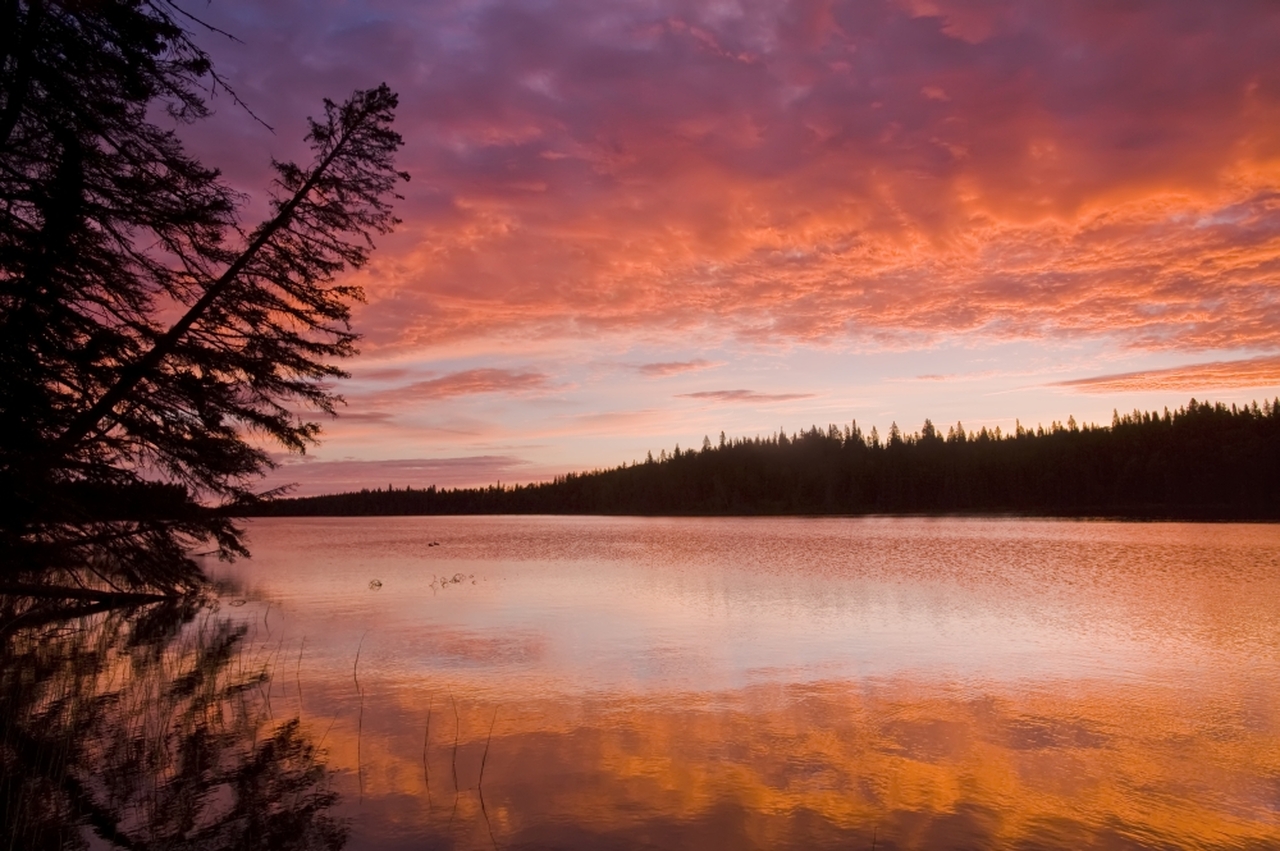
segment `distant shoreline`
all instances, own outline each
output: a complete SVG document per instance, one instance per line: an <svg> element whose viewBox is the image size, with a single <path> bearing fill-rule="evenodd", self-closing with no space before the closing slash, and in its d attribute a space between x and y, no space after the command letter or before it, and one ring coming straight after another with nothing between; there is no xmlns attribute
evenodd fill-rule
<svg viewBox="0 0 1280 851"><path fill-rule="evenodd" d="M760 438L704 440L700 449L664 451L640 463L558 477L547 483L477 488L393 488L265 501L242 512L256 516L370 516L531 514L625 516L1011 516L1145 520L1280 521L1280 402L1240 407L1192 402L1180 410L1115 416L1110 427L1054 423L1050 429L966 432L959 423L944 434L927 419L920 431L906 435L894 425L886 439L851 425Z"/></svg>
<svg viewBox="0 0 1280 851"><path fill-rule="evenodd" d="M1093 513L1040 513L1009 511L955 511L782 512L700 513L572 512L435 511L423 512L379 512L315 510L280 504L309 500L349 497L349 492L284 500L270 503L270 507L240 514L246 519L281 518L376 517L590 517L674 519L689 518L724 519L773 518L835 518L858 519L881 518L1050 520L1068 520L1108 522L1173 523L1181 522L1265 524L1280 523L1280 513L1257 515L1237 515L1213 512L1180 514L1152 511Z"/></svg>

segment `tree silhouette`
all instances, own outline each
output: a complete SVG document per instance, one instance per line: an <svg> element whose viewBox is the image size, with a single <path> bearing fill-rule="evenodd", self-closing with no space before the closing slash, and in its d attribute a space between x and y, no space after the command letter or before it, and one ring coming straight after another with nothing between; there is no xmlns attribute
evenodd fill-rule
<svg viewBox="0 0 1280 851"><path fill-rule="evenodd" d="M337 282L338 273L366 262L372 237L396 224L387 202L401 178L391 161L402 140L391 128L397 98L386 86L356 92L342 104L326 100L321 118L309 120L310 163L275 162L271 217L246 233L236 223L241 200L212 170L186 155L172 125L206 117L205 94L222 83L182 22L196 21L173 2L113 0L89 4L29 1L4 3L0 13L0 318L0 560L10 579L96 578L114 586L180 588L198 581L199 571L187 554L194 544L209 540L222 555L244 553L241 537L225 510L253 502L255 484L271 460L254 433L295 452L315 441L319 426L299 411L332 412L337 399L325 381L344 375L332 362L355 352L348 311L360 290Z"/></svg>
<svg viewBox="0 0 1280 851"><path fill-rule="evenodd" d="M865 437L855 421L847 429L814 427L791 436L727 439L700 452L648 455L645 464L563 475L550 482L505 487L441 490L434 488L371 491L265 502L254 510L277 515L528 513L667 514L852 514L922 512L1009 512L1034 515L1280 520L1280 401L1242 407L1196 402L1174 412L1117 414L1110 427L1080 426L1074 419L1031 431L1018 424L1010 435L982 428L974 434L958 422L944 439L929 419L917 433L906 434L894 424L888 442L881 441L875 428Z"/></svg>

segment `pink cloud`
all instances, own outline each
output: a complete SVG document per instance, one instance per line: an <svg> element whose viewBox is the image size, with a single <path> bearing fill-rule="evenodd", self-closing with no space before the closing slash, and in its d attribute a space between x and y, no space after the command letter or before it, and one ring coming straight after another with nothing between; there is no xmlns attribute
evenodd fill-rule
<svg viewBox="0 0 1280 851"><path fill-rule="evenodd" d="M544 373L490 368L479 368L458 372L381 391L360 397L363 403L370 404L403 402L416 403L424 400L443 399L467 395L492 393L517 394L546 389L549 379Z"/></svg>

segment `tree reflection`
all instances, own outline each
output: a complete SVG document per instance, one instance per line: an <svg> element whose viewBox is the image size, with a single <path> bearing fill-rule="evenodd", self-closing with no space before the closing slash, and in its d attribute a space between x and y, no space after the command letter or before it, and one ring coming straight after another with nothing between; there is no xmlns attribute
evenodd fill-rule
<svg viewBox="0 0 1280 851"><path fill-rule="evenodd" d="M67 618L40 611L24 601L8 599L0 607L0 832L11 849L89 849L92 834L114 847L160 849L341 848L346 842L347 826L330 813L339 797L330 787L331 773L303 732L298 718L272 719L269 695L269 659L251 659L246 628L193 601L122 611L82 610Z"/></svg>

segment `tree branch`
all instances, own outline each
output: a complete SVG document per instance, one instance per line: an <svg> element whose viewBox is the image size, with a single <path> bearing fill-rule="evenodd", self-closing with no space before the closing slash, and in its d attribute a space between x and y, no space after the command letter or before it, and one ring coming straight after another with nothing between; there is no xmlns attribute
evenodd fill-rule
<svg viewBox="0 0 1280 851"><path fill-rule="evenodd" d="M280 209L276 216L262 228L252 242L188 310L155 344L144 356L123 371L115 383L89 408L79 415L51 446L51 454L54 459L66 456L173 351L175 347L274 236L291 221L297 208L313 190L363 122L369 120L376 110L365 109L358 117L360 121L345 127L332 148L308 176L306 181Z"/></svg>

